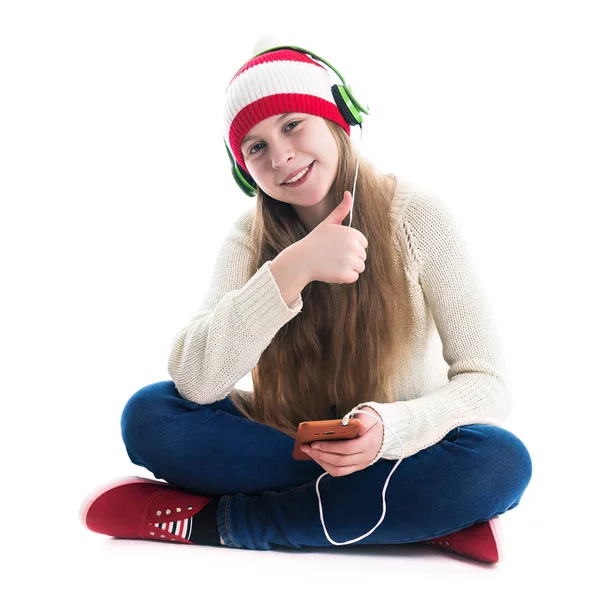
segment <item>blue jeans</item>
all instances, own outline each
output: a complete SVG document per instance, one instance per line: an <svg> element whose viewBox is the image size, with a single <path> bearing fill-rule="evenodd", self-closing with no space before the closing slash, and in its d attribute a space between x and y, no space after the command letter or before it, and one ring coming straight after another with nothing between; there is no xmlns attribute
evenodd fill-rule
<svg viewBox="0 0 600 600"><path fill-rule="evenodd" d="M200 405L182 398L171 380L148 385L133 395L124 408L121 423L123 441L132 462L149 470L156 477L191 492L219 498L217 516L220 534L227 547L268 550L278 547L331 547L321 524L315 481L325 471L315 461L297 461L291 457L294 439L276 429L243 417L228 397L208 405ZM452 430L438 443L403 460L391 477L386 492L386 515L379 527L370 535L351 545L395 544L419 542L466 528L476 522L486 521L517 506L531 477L531 459L526 447L515 435L502 428L489 425L468 425ZM365 469L340 477L325 475L319 483L325 525L330 537L338 543L362 536L379 521L382 511L382 490L387 477L397 461L381 459Z"/></svg>

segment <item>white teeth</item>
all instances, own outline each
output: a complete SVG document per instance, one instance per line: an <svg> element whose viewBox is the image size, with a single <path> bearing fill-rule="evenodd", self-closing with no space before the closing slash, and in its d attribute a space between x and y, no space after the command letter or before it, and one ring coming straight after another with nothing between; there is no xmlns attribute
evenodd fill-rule
<svg viewBox="0 0 600 600"><path fill-rule="evenodd" d="M308 171L310 168L310 166L304 170L294 177L286 181L285 184L293 183L297 181L303 177Z"/></svg>

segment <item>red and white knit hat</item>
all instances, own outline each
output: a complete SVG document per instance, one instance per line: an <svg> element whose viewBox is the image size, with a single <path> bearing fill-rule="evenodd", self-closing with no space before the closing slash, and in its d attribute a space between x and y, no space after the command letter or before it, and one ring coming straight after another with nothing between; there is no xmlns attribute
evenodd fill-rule
<svg viewBox="0 0 600 600"><path fill-rule="evenodd" d="M332 85L328 70L305 53L290 49L282 49L272 51L250 59L236 74L229 84L225 94L225 135L232 152L240 166L247 170L241 151L241 144L247 133L258 123L271 116L289 112L299 112L323 117L341 125L350 137L350 127L343 117L335 102L331 89Z"/></svg>

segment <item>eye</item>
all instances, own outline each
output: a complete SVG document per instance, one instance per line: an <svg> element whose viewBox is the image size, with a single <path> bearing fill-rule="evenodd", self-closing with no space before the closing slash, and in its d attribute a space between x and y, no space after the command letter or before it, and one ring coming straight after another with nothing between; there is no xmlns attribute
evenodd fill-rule
<svg viewBox="0 0 600 600"><path fill-rule="evenodd" d="M251 147L248 151L248 155L252 155L255 154L262 149L263 143L258 143ZM293 129L302 121L296 120L287 124L285 128L287 130L290 126L295 126L291 128Z"/></svg>
<svg viewBox="0 0 600 600"><path fill-rule="evenodd" d="M260 143L253 146L249 149L248 154L250 155L255 153L254 151L257 147L261 146L261 143ZM259 149L260 151L260 148Z"/></svg>

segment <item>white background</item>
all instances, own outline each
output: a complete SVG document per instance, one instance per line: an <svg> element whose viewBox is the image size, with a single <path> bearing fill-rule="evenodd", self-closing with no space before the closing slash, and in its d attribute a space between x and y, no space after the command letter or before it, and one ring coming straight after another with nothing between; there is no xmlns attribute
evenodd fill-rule
<svg viewBox="0 0 600 600"><path fill-rule="evenodd" d="M13 577L11 598L51 596L112 598L249 593L272 597L356 591L377 597L446 594L460 585L461 598L527 597L542 592L598 587L591 565L598 548L597 504L590 490L597 476L598 336L598 249L599 157L598 24L593 2L490 1L327 3L250 2L242 3L119 1L28 2L23 0L0 4L0 236L3 284L1 322L3 491L1 496L8 585ZM355 547L294 551L253 552L115 540L86 531L77 520L79 504L91 489L109 479L149 473L130 464L120 437L119 420L124 403L139 387L169 378L166 367L171 340L201 304L221 241L238 214L252 205L232 180L222 138L222 95L232 75L254 52L255 41L264 34L312 50L333 64L372 113L365 119L362 155L451 204L492 303L504 346L515 408L506 426L522 438L533 455L534 475L519 508L505 516L506 561L491 568L434 551Z"/></svg>

